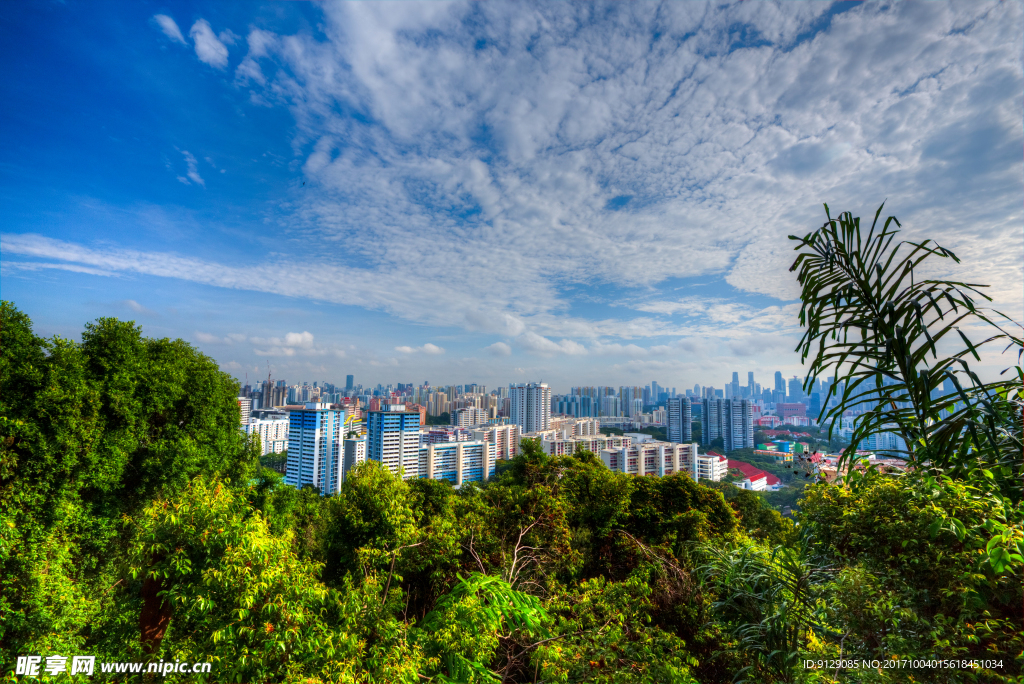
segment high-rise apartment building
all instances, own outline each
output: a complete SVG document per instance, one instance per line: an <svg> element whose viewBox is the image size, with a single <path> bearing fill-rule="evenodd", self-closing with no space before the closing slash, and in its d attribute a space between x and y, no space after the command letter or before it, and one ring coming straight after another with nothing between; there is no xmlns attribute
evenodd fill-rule
<svg viewBox="0 0 1024 684"><path fill-rule="evenodd" d="M243 427L249 423L252 406L252 400L246 397L238 397L238 402L240 413L240 423Z"/></svg>
<svg viewBox="0 0 1024 684"><path fill-rule="evenodd" d="M724 467L713 473L704 472L700 459L713 458L699 455L697 444L680 444L651 441L635 443L630 443L619 446L601 449L600 455L602 462L611 470L642 477L649 476L661 477L683 473L688 473L695 480L699 478L720 480L724 473ZM714 455L716 461L722 458Z"/></svg>
<svg viewBox="0 0 1024 684"><path fill-rule="evenodd" d="M724 447L727 453L737 449L754 447L753 419L752 414L752 401L734 398L725 402L723 414L724 420L723 429Z"/></svg>
<svg viewBox="0 0 1024 684"><path fill-rule="evenodd" d="M546 383L535 383L525 384L521 383L509 387L511 402L511 422L519 426L521 433L537 432L549 428L551 411L551 390Z"/></svg>
<svg viewBox="0 0 1024 684"><path fill-rule="evenodd" d="M496 444L480 441L460 441L456 442L427 444L419 449L418 468L418 478L446 479L456 486L460 486L465 482L483 482L495 475L496 461Z"/></svg>
<svg viewBox="0 0 1024 684"><path fill-rule="evenodd" d="M617 396L609 395L601 397L600 416L616 417L621 415L620 399Z"/></svg>
<svg viewBox="0 0 1024 684"><path fill-rule="evenodd" d="M451 418L451 424L466 428L486 424L489 418L488 410L473 407L458 409Z"/></svg>
<svg viewBox="0 0 1024 684"><path fill-rule="evenodd" d="M342 479L344 480L352 469L366 460L367 444L367 440L366 436L354 436L352 437L346 437L343 441L343 472Z"/></svg>
<svg viewBox="0 0 1024 684"><path fill-rule="evenodd" d="M667 417L667 441L674 443L692 443L692 412L691 399L684 397L668 398L666 407Z"/></svg>
<svg viewBox="0 0 1024 684"><path fill-rule="evenodd" d="M629 412L629 417L637 420L642 413L644 404L642 398L636 397L631 402L631 406Z"/></svg>
<svg viewBox="0 0 1024 684"><path fill-rule="evenodd" d="M344 411L330 408L328 404L318 403L307 403L304 408L290 411L288 431L288 455L285 482L298 488L308 485L316 486L322 494L330 494L340 490L341 474L341 434L344 421Z"/></svg>
<svg viewBox="0 0 1024 684"><path fill-rule="evenodd" d="M266 419L251 419L243 428L247 435L256 435L261 445L261 455L272 453L283 453L288 447L290 420L286 418L270 418Z"/></svg>
<svg viewBox="0 0 1024 684"><path fill-rule="evenodd" d="M367 412L367 458L379 462L394 474L401 472L403 479L415 479L418 475L419 449L419 413L407 412L404 405L389 405L383 410Z"/></svg>
<svg viewBox="0 0 1024 684"><path fill-rule="evenodd" d="M711 444L716 439L723 437L724 411L725 400L716 398L706 398L702 400L701 419L702 430L701 433L701 443L706 446Z"/></svg>
<svg viewBox="0 0 1024 684"><path fill-rule="evenodd" d="M495 445L495 459L510 459L519 454L519 429L517 425L508 424L506 425L494 425L472 429L472 440L490 443Z"/></svg>
<svg viewBox="0 0 1024 684"><path fill-rule="evenodd" d="M745 399L733 398L724 400L720 399L703 399L701 420L702 426L702 444L709 446L714 439L722 438L726 452L742 448L753 448L753 427L752 402Z"/></svg>

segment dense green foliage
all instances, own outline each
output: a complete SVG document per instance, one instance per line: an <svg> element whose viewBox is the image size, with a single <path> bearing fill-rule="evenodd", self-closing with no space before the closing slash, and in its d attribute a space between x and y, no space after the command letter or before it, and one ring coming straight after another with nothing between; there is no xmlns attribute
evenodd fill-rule
<svg viewBox="0 0 1024 684"><path fill-rule="evenodd" d="M1003 387L989 409L942 404L960 423L958 450L940 452L949 468L925 459L933 423L923 422L910 474L853 473L837 484L820 483L782 465L743 458L793 484L779 493L753 493L722 483L709 487L682 476L637 478L608 470L592 452L549 458L535 441L524 440L520 457L501 463L492 481L454 488L445 481L400 480L373 462L357 466L334 497L290 487L240 432L235 382L185 342L146 339L135 325L104 318L86 327L81 342L36 337L26 316L5 301L0 324L0 677L13 682L17 655L95 655L99 661L210 661L210 674L167 674L167 682L773 682L1021 682L1022 673L1024 512L1005 471L1013 435L1007 416L1020 418L1019 388ZM804 661L836 659L982 659L999 663L987 668L807 669ZM794 520L779 515L774 498L804 496ZM974 383L959 401L976 402L992 386ZM899 401L912 404L932 394L907 389ZM919 419L901 408L886 420ZM830 359L828 335L814 337Z"/></svg>

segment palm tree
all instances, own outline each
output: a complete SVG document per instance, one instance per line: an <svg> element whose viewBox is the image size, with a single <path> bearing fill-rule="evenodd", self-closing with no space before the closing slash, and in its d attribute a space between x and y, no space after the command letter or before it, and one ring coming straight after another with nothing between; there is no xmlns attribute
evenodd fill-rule
<svg viewBox="0 0 1024 684"><path fill-rule="evenodd" d="M830 423L829 438L846 411L866 403L871 409L856 417L850 446L843 453L840 468L851 466L861 440L884 431L897 434L906 445L893 451L912 468L958 478L981 477L998 482L1003 494L1021 501L1022 412L1021 326L1003 314L976 304L976 300L992 301L981 291L984 285L917 276L923 271L935 273L939 258L960 262L953 252L930 241L895 241L901 225L892 215L878 228L881 205L865 237L859 219L846 211L834 219L825 205L827 219L819 229L795 240L798 255L792 266L802 287L800 321L806 330L797 348L803 360L812 359L804 386L809 389L817 376L835 375L818 419ZM998 381L984 382L970 367L983 347L997 344L1016 351L1016 368L1004 370Z"/></svg>

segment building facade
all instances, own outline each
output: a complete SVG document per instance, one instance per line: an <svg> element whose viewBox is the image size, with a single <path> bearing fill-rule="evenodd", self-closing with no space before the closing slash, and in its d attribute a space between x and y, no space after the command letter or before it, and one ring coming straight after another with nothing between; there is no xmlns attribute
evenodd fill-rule
<svg viewBox="0 0 1024 684"><path fill-rule="evenodd" d="M702 399L701 418L702 431L701 440L702 445L710 445L714 439L723 438L723 448L728 452L737 449L754 447L754 437L753 406L751 400L741 399Z"/></svg>
<svg viewBox="0 0 1024 684"><path fill-rule="evenodd" d="M279 419L251 419L243 428L247 435L256 435L261 445L261 455L272 453L283 453L288 447L290 419L286 418Z"/></svg>
<svg viewBox="0 0 1024 684"><path fill-rule="evenodd" d="M701 444L706 446L711 444L715 440L723 437L723 432L725 400L716 398L703 398L701 404L702 404L701 413Z"/></svg>
<svg viewBox="0 0 1024 684"><path fill-rule="evenodd" d="M466 482L483 482L495 475L496 451L495 444L481 441L459 442L427 444L419 449L417 476L422 478L447 480L457 487Z"/></svg>
<svg viewBox="0 0 1024 684"><path fill-rule="evenodd" d="M367 447L367 440L365 435L358 437L348 437L343 440L343 458L342 481L347 477L349 472L358 465L366 461Z"/></svg>
<svg viewBox="0 0 1024 684"><path fill-rule="evenodd" d="M334 493L340 488L341 474L340 454L341 448L340 438L345 413L322 403L308 403L302 408L289 411L288 453L285 482L298 488L308 485L316 486L322 494Z"/></svg>
<svg viewBox="0 0 1024 684"><path fill-rule="evenodd" d="M611 470L638 476L665 476L680 473L687 473L693 476L700 457L697 444L677 444L665 442L651 441L602 450L600 455L603 463Z"/></svg>
<svg viewBox="0 0 1024 684"><path fill-rule="evenodd" d="M495 445L495 458L500 459L511 459L519 454L519 429L517 425L509 424L505 425L494 425L472 429L472 439L476 441L484 441Z"/></svg>
<svg viewBox="0 0 1024 684"><path fill-rule="evenodd" d="M403 479L414 479L418 476L420 439L419 432L419 413L407 412L404 405L388 405L385 410L369 411L367 415L367 459L379 462L395 475L401 473Z"/></svg>
<svg viewBox="0 0 1024 684"><path fill-rule="evenodd" d="M724 424L723 429L724 447L728 453L737 449L754 448L754 433L753 428L752 405L750 401L745 399L732 399L725 402L724 411Z"/></svg>
<svg viewBox="0 0 1024 684"><path fill-rule="evenodd" d="M248 424L252 407L252 400L246 397L238 397L238 402L240 413L240 423L243 427Z"/></svg>
<svg viewBox="0 0 1024 684"><path fill-rule="evenodd" d="M630 446L631 440L629 436L607 435L594 435L574 437L551 435L542 437L541 448L546 454L556 456L572 455L578 447L598 455L609 449L618 449Z"/></svg>
<svg viewBox="0 0 1024 684"><path fill-rule="evenodd" d="M698 454L691 467L691 475L696 482L702 479L714 481L720 481L724 478L728 471L728 458L714 453L702 455Z"/></svg>
<svg viewBox="0 0 1024 684"><path fill-rule="evenodd" d="M692 443L692 410L691 399L684 397L676 397L667 399L666 409L667 433L667 441L674 443Z"/></svg>
<svg viewBox="0 0 1024 684"><path fill-rule="evenodd" d="M467 428L487 423L489 418L488 410L472 407L457 409L451 417L452 424L461 427Z"/></svg>
<svg viewBox="0 0 1024 684"><path fill-rule="evenodd" d="M526 384L520 383L509 388L511 403L511 422L517 425L522 433L536 432L549 429L551 413L551 390L546 383L532 383Z"/></svg>

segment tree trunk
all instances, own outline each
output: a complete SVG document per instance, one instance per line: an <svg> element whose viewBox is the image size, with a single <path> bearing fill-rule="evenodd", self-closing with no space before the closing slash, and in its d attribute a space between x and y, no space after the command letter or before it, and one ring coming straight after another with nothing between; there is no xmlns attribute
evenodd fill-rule
<svg viewBox="0 0 1024 684"><path fill-rule="evenodd" d="M140 617L141 641L144 654L153 655L159 651L160 644L164 635L172 613L170 604L158 594L164 589L162 580L150 577L146 577L142 588L143 606Z"/></svg>

